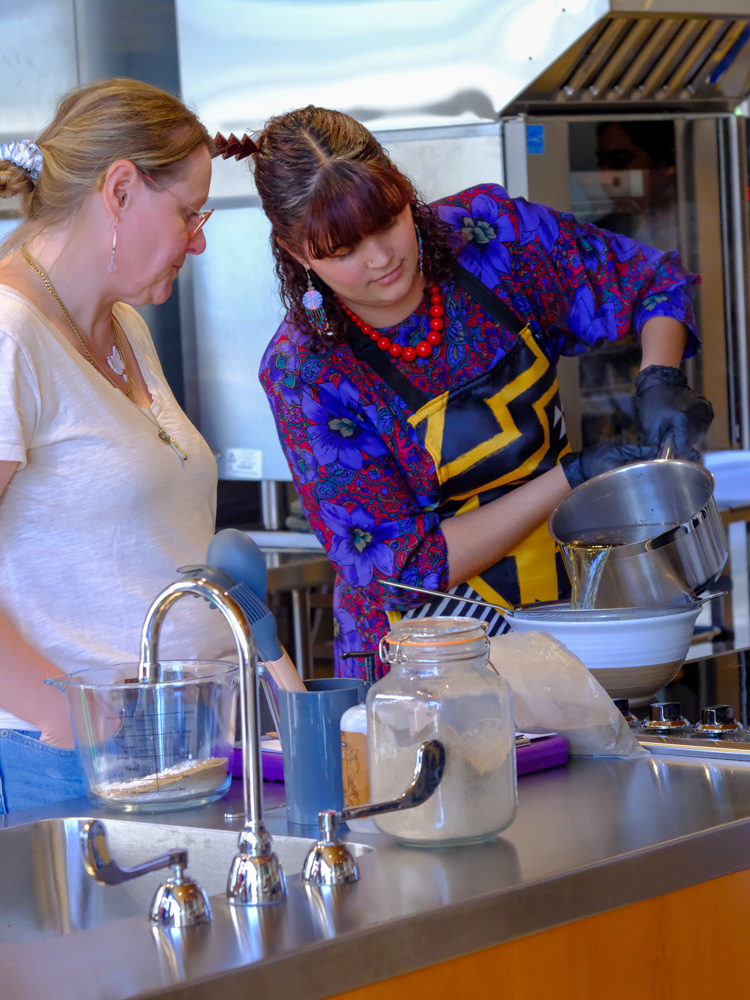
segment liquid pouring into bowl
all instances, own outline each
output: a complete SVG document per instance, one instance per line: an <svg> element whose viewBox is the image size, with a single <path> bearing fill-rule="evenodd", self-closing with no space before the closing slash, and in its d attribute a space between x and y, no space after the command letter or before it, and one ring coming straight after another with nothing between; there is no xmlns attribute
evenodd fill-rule
<svg viewBox="0 0 750 1000"><path fill-rule="evenodd" d="M590 531L581 531L576 538L560 545L569 573L571 584L571 609L586 610L596 609L599 587L609 559L615 549L636 542L645 542L677 527L675 523L637 525L629 527L596 528Z"/></svg>

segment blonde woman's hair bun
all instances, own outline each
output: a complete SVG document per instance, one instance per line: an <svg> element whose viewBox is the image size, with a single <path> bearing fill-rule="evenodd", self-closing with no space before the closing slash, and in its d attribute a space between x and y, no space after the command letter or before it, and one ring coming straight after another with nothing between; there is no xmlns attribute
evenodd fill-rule
<svg viewBox="0 0 750 1000"><path fill-rule="evenodd" d="M34 182L27 172L7 161L0 161L0 198L9 198L30 193L34 187Z"/></svg>
<svg viewBox="0 0 750 1000"><path fill-rule="evenodd" d="M41 173L43 158L42 152L38 145L29 139L24 139L19 141L12 141L6 144L0 144L0 197L6 198L31 192Z"/></svg>

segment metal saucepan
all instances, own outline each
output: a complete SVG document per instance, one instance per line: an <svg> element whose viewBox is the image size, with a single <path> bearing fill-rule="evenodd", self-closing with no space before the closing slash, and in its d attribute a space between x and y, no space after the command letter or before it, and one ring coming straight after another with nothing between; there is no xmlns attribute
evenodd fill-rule
<svg viewBox="0 0 750 1000"><path fill-rule="evenodd" d="M688 461L658 459L623 466L594 477L572 491L549 516L549 532L560 545L573 586L580 582L582 546L606 549L606 554L597 567L598 578L583 604L576 600L576 605L594 608L653 608L693 601L718 577L728 557L728 541L713 494L714 478L706 468Z"/></svg>

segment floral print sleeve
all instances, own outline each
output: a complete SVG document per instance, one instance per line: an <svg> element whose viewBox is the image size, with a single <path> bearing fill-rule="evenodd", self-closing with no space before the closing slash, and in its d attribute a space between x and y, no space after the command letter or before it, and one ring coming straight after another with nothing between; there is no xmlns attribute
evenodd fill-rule
<svg viewBox="0 0 750 1000"><path fill-rule="evenodd" d="M498 185L482 185L460 193L438 204L440 216L463 235L466 241L460 262L500 295L519 316L532 320L548 341L550 358L583 353L604 341L613 341L640 330L648 319L662 314L683 322L690 331L684 357L692 356L699 347L689 289L700 278L685 271L675 250L662 251L580 221L571 215L511 197Z"/></svg>
<svg viewBox="0 0 750 1000"><path fill-rule="evenodd" d="M323 355L312 354L296 331L283 324L262 361L261 376L298 494L315 532L335 566L339 579L335 607L337 653L376 648L387 627L386 607L390 599L379 580L396 577L442 589L447 584L447 560L439 515L434 511L435 487L429 463L406 420L409 415L401 401L387 391L374 373L364 372L346 344Z"/></svg>

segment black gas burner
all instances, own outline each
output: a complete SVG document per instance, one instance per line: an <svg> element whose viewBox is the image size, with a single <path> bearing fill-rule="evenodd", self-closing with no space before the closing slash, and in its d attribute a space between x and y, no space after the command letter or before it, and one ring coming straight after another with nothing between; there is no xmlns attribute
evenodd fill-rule
<svg viewBox="0 0 750 1000"><path fill-rule="evenodd" d="M633 731L641 745L653 753L716 758L750 763L750 732L736 720L732 706L726 704L702 707L699 720L692 725L683 715L680 704L676 702L650 704L648 717L633 726Z"/></svg>

